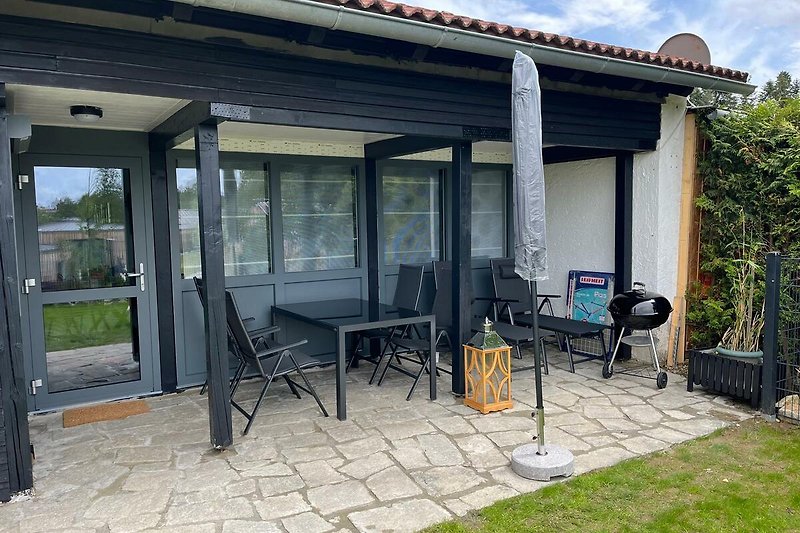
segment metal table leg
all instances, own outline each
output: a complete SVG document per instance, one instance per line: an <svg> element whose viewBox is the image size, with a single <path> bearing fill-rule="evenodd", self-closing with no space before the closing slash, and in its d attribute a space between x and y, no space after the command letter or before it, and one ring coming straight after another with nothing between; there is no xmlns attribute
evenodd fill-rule
<svg viewBox="0 0 800 533"><path fill-rule="evenodd" d="M343 421L347 419L346 406L346 333L339 328L337 332L336 372L336 386L337 408L337 418Z"/></svg>
<svg viewBox="0 0 800 533"><path fill-rule="evenodd" d="M430 321L430 346L429 369L428 367L430 378L430 400L436 400L437 396L436 375L437 354L436 349L436 322L435 317L432 317ZM451 356L456 357L459 355L454 352Z"/></svg>

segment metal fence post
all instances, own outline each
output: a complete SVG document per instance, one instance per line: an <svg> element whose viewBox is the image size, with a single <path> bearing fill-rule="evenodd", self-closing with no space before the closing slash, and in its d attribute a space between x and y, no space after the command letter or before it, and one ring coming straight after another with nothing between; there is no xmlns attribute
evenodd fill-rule
<svg viewBox="0 0 800 533"><path fill-rule="evenodd" d="M762 381L761 410L763 415L770 419L775 419L775 411L777 379L776 371L778 359L778 339L780 311L781 259L780 252L772 252L766 255L766 282L765 305L765 318L764 331Z"/></svg>

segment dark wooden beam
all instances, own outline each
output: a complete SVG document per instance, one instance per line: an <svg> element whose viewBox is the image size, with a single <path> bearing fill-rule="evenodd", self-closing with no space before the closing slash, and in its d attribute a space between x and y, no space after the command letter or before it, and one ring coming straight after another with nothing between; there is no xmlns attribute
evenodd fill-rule
<svg viewBox="0 0 800 533"><path fill-rule="evenodd" d="M606 149L565 146L553 146L542 149L544 164L549 164L587 160L612 157L616 157L619 153L618 151Z"/></svg>
<svg viewBox="0 0 800 533"><path fill-rule="evenodd" d="M8 113L5 106L6 98L5 86L0 82L0 138L0 285L0 376L0 409L2 413L0 428L5 437L5 454L0 460L0 469L5 469L8 477L8 492L13 493L31 488L33 484L31 450L28 424L27 391L25 382L22 349L22 327L20 317L20 288L17 267L17 253L15 235L15 215L13 202L15 181L12 172L10 139L8 129Z"/></svg>
<svg viewBox="0 0 800 533"><path fill-rule="evenodd" d="M337 113L334 105L329 112L317 112L279 108L211 103L211 118L244 122L320 128L378 133L390 133L402 135L432 136L459 139L463 137L462 126L358 116Z"/></svg>
<svg viewBox="0 0 800 533"><path fill-rule="evenodd" d="M155 239L153 244L154 252L157 313L159 354L160 353L161 386L162 392L174 392L177 386L177 371L173 292L173 280L170 231L159 231L170 226L168 192L167 157L166 148L162 143L159 148L158 140L150 136L150 175L153 221Z"/></svg>
<svg viewBox="0 0 800 533"><path fill-rule="evenodd" d="M452 156L451 202L452 208L452 250L451 255L453 279L453 303L453 330L452 393L464 394L463 358L461 354L461 346L469 340L471 331L471 308L472 292L471 288L472 264L471 238L472 224L471 216L472 196L472 142L462 142L452 145Z"/></svg>
<svg viewBox="0 0 800 533"><path fill-rule="evenodd" d="M370 314L377 316L378 305L380 301L381 279L379 266L381 253L379 231L379 195L377 165L376 159L365 158L365 182L366 204L366 237L368 284L368 298L371 306ZM370 340L370 354L376 356L380 353L381 344L379 339Z"/></svg>
<svg viewBox="0 0 800 533"><path fill-rule="evenodd" d="M201 123L220 122L211 118L211 103L194 100L182 108L150 131L151 149L162 150L173 148L192 138L194 134L194 128Z"/></svg>
<svg viewBox="0 0 800 533"><path fill-rule="evenodd" d="M407 136L401 136L370 143L364 145L364 152L365 158L379 160L384 159L445 148L449 148L453 143L452 139L448 139L433 137Z"/></svg>
<svg viewBox="0 0 800 533"><path fill-rule="evenodd" d="M233 443L227 348L224 259L221 194L219 184L219 146L217 124L201 124L195 127L195 147L198 193L201 264L205 290L204 323L206 354L210 432L212 446L216 449L225 449Z"/></svg>
<svg viewBox="0 0 800 533"><path fill-rule="evenodd" d="M614 290L616 294L630 290L632 285L633 235L633 165L634 157L633 153L625 153L616 156L615 197L615 246L614 261L615 281ZM630 358L630 348L623 343L620 354L623 359ZM620 328L616 329L617 336L621 333Z"/></svg>

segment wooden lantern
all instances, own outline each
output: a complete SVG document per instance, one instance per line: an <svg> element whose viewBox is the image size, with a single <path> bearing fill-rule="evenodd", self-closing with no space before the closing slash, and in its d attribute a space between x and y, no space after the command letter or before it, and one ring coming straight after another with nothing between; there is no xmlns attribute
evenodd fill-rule
<svg viewBox="0 0 800 533"><path fill-rule="evenodd" d="M494 330L491 322L487 319L483 325L484 329L476 334L468 343L464 345L465 393L464 404L484 414L505 409L512 407L511 392L511 348Z"/></svg>

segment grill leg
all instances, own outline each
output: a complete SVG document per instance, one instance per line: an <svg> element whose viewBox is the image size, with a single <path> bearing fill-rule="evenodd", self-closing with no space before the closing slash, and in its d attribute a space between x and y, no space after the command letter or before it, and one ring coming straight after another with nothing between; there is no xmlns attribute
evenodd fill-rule
<svg viewBox="0 0 800 533"><path fill-rule="evenodd" d="M652 360L654 368L658 374L661 372L660 365L659 363L652 331L653 330L647 330L652 350Z"/></svg>
<svg viewBox="0 0 800 533"><path fill-rule="evenodd" d="M609 369L613 369L613 365L621 343L623 337L625 332L625 327L620 330L619 338L618 339L610 360L609 363Z"/></svg>

